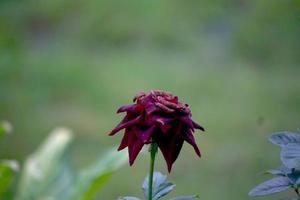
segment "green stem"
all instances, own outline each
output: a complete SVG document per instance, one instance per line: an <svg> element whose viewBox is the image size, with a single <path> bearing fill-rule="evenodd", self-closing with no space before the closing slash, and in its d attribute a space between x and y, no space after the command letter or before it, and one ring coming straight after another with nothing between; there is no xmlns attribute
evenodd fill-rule
<svg viewBox="0 0 300 200"><path fill-rule="evenodd" d="M155 158L157 151L158 148L156 143L154 142L152 143L151 144L150 149L150 153L151 157L150 164L149 181L148 186L149 184L148 193L148 200L152 200L152 196L153 177L154 170Z"/></svg>

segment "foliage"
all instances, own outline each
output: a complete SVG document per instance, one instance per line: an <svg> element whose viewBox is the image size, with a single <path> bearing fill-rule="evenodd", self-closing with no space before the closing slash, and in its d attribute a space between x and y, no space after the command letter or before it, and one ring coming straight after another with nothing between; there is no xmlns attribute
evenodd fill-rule
<svg viewBox="0 0 300 200"><path fill-rule="evenodd" d="M251 190L249 193L250 196L260 196L267 195L284 191L291 188L297 193L298 197L293 198L296 199L300 199L300 195L298 190L300 186L300 133L298 129L298 133L288 132L287 131L283 132L279 132L271 134L268 139L272 143L281 147L280 157L283 165L277 168L273 169L267 171L268 174L271 174L275 177L271 179L260 184Z"/></svg>
<svg viewBox="0 0 300 200"><path fill-rule="evenodd" d="M27 159L21 172L21 177L18 183L18 188L15 199L20 200L42 199L87 200L91 199L95 193L112 174L116 170L126 162L126 153L122 152L117 152L113 149L108 151L101 157L88 167L77 172L74 171L70 163L70 147L73 139L73 135L69 129L65 128L56 128L38 149ZM0 198L4 197L5 193L13 180L15 173L19 171L19 166L16 160L0 160ZM0 124L0 136L12 132L12 127L10 123L6 121L2 121Z"/></svg>
<svg viewBox="0 0 300 200"><path fill-rule="evenodd" d="M8 134L12 132L12 125L7 121L0 121L0 136L5 135L3 134Z"/></svg>
<svg viewBox="0 0 300 200"><path fill-rule="evenodd" d="M153 185L152 200L157 200L171 192L175 187L175 184L172 183L167 180L167 176L159 172L154 172L153 177ZM148 175L144 180L142 187L145 199L148 199L148 192L149 187L148 183L149 183ZM199 197L197 195L194 195L190 196L184 196L176 197L169 200L195 200ZM135 197L128 196L126 197L121 197L117 200L140 200L139 198Z"/></svg>
<svg viewBox="0 0 300 200"><path fill-rule="evenodd" d="M42 199L87 200L91 199L95 193L112 174L116 170L126 162L126 153L116 153L115 151L111 150L105 153L103 157L102 157L90 166L77 172L72 167L69 161L70 146L73 138L71 131L65 128L60 128L53 131L43 144L26 160L24 168L22 170L16 199L19 200Z"/></svg>
<svg viewBox="0 0 300 200"><path fill-rule="evenodd" d="M15 173L19 171L19 167L17 162L13 160L0 160L0 197L4 194L12 182L15 175Z"/></svg>
<svg viewBox="0 0 300 200"><path fill-rule="evenodd" d="M15 176L15 173L19 171L19 166L16 160L2 160L4 159L0 160L0 197L4 195L6 191L12 182ZM12 131L12 127L10 123L6 121L1 121L0 124L0 136L2 136L11 132Z"/></svg>

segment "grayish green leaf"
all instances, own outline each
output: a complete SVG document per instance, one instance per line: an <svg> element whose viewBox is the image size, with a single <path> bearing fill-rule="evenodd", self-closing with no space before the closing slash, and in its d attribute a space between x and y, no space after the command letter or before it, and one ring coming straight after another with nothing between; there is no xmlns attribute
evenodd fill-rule
<svg viewBox="0 0 300 200"><path fill-rule="evenodd" d="M266 171L266 173L274 175L285 176L287 175L285 174L288 174L292 172L292 170L288 168L283 165L279 167L274 169L269 169L271 170Z"/></svg>
<svg viewBox="0 0 300 200"><path fill-rule="evenodd" d="M300 168L300 144L298 143L290 143L288 144L282 148L280 157L282 161L285 166L291 169L294 168Z"/></svg>
<svg viewBox="0 0 300 200"><path fill-rule="evenodd" d="M181 196L170 199L171 200L195 200L199 198L198 195L193 195L191 196Z"/></svg>
<svg viewBox="0 0 300 200"><path fill-rule="evenodd" d="M283 191L291 187L291 184L288 178L287 177L279 176L267 181L260 184L254 188L249 192L249 196L261 196L275 193Z"/></svg>
<svg viewBox="0 0 300 200"><path fill-rule="evenodd" d="M167 176L164 175L159 172L154 172L153 177L153 184L152 199L155 200L159 199L159 198L164 196L170 192L175 188L175 184L172 183L167 181ZM148 196L148 192L149 186L148 187L149 177L147 176L144 181L142 187L144 194L147 200Z"/></svg>
<svg viewBox="0 0 300 200"><path fill-rule="evenodd" d="M175 187L175 184L168 182L163 184L157 189L157 191L154 190L154 194L153 199L154 200L160 199L159 198L164 196L171 192Z"/></svg>
<svg viewBox="0 0 300 200"><path fill-rule="evenodd" d="M136 197L132 197L128 196L129 197L119 197L118 200L140 200L140 199Z"/></svg>
<svg viewBox="0 0 300 200"><path fill-rule="evenodd" d="M298 133L296 133L285 131L281 132L279 132L271 134L268 138L270 142L276 145L278 145L282 147L286 146L289 143L300 143L300 134Z"/></svg>
<svg viewBox="0 0 300 200"><path fill-rule="evenodd" d="M281 200L300 200L300 198L295 197L291 197L289 198L285 198Z"/></svg>
<svg viewBox="0 0 300 200"><path fill-rule="evenodd" d="M298 185L300 182L300 171L298 170L292 169L291 172L286 175L289 179L291 183L295 184L293 185Z"/></svg>

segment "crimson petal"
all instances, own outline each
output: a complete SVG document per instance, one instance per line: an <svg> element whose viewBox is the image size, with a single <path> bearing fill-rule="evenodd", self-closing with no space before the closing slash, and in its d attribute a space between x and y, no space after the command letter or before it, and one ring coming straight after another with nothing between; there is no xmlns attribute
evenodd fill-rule
<svg viewBox="0 0 300 200"><path fill-rule="evenodd" d="M193 121L192 120L193 126L196 130L197 129L204 131L205 131L204 127L203 127L195 122Z"/></svg>
<svg viewBox="0 0 300 200"><path fill-rule="evenodd" d="M118 151L122 150L128 146L128 139L130 132L129 133L128 129L126 129L124 135L120 144L118 148Z"/></svg>
<svg viewBox="0 0 300 200"><path fill-rule="evenodd" d="M129 134L128 143L129 162L130 166L133 164L138 154L141 150L144 144L143 142L139 140L136 136L136 134Z"/></svg>
<svg viewBox="0 0 300 200"><path fill-rule="evenodd" d="M157 127L154 125L149 128L145 130L141 130L137 132L136 131L136 135L142 142L146 143L149 143L152 135L154 131L154 129Z"/></svg>
<svg viewBox="0 0 300 200"><path fill-rule="evenodd" d="M131 112L135 112L136 106L138 105L134 104L129 104L131 105L125 105L120 107L117 111L117 113L125 112L129 112L127 111Z"/></svg>
<svg viewBox="0 0 300 200"><path fill-rule="evenodd" d="M138 116L140 117L137 117L134 119L130 121L124 122L122 124L122 122L115 127L110 133L109 136L110 134L110 136L115 134L122 129L124 129L125 128L136 124L141 120L142 116Z"/></svg>
<svg viewBox="0 0 300 200"><path fill-rule="evenodd" d="M187 126L194 131L194 125L192 120L191 120L190 116L184 116L179 118L182 122L186 124L186 126Z"/></svg>
<svg viewBox="0 0 300 200"><path fill-rule="evenodd" d="M182 147L184 141L181 136L173 136L172 138L168 137L163 140L160 139L157 143L166 161L167 165L168 171L171 172L172 166L173 164L176 160L179 154ZM163 137L162 135L161 137Z"/></svg>
<svg viewBox="0 0 300 200"><path fill-rule="evenodd" d="M199 157L201 157L201 153L197 145L194 137L191 130L190 130L186 132L184 136L185 141L189 143L191 145L192 145L196 153Z"/></svg>

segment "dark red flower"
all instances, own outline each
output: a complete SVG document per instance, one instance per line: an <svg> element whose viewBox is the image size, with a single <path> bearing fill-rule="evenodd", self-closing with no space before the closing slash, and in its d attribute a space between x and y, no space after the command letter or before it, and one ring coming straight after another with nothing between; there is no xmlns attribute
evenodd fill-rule
<svg viewBox="0 0 300 200"><path fill-rule="evenodd" d="M125 128L125 132L118 150L121 150L128 147L130 165L132 165L138 154L144 145L152 142L156 142L166 161L170 173L172 165L178 157L184 141L185 141L192 145L196 153L199 157L201 156L200 151L196 143L193 134L195 128L204 131L204 128L200 125L194 122L191 118L191 112L187 104L183 104L179 101L177 96L175 96L168 92L157 90L151 90L148 94L141 92L136 95L133 100L134 104L122 106L118 109L117 113L123 112L127 113L123 120L111 131L109 135L113 135Z"/></svg>

